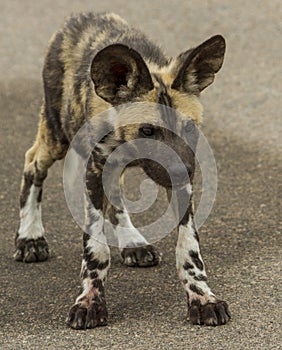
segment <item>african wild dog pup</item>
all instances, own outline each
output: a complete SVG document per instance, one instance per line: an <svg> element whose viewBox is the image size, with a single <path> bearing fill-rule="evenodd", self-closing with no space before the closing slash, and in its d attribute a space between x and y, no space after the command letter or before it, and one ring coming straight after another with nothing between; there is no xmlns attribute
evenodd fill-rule
<svg viewBox="0 0 282 350"><path fill-rule="evenodd" d="M48 248L41 219L41 207L42 187L49 167L57 160L64 158L71 141L84 122L101 112L113 107L118 110L120 105L130 102L153 102L162 105L164 109L160 114L159 127L155 127L155 117L145 114L141 123L137 120L128 126L118 127L103 138L93 151L86 172L87 189L93 205L86 201L86 220L89 230L84 235L84 252L81 271L82 291L70 311L68 321L69 326L76 329L82 329L105 325L108 317L105 298L104 285L110 265L110 251L103 233L104 218L107 213L122 242L122 227L132 228L131 241L121 252L124 263L129 266L154 266L160 261L158 251L135 229L121 201L116 207L106 202L101 181L103 166L108 156L117 146L138 138L159 140L175 150L184 162L171 164L171 171L180 179L177 194L179 212L184 197L190 203L178 226L179 237L176 249L176 261L178 273L187 295L189 315L192 324L218 325L225 324L230 318L227 304L217 299L208 286L204 265L199 248L198 235L194 223L191 185L194 172L194 152L182 143L177 134L189 140L191 131L200 123L202 111L199 96L202 90L212 83L223 62L226 43L221 35L216 35L195 48L187 51L174 58L167 58L161 50L137 30L129 26L125 21L115 14L99 14L87 13L69 18L63 27L52 37L46 57L43 72L44 96L38 133L34 145L27 151L20 197L20 225L16 238L16 251L14 256L16 260L26 262L45 261L48 257ZM133 164L141 166L154 181L170 190L171 184L164 169L151 160L141 159ZM97 120L97 130L112 123L117 125L123 121L123 114L118 112L115 119ZM165 113L165 105L181 112L182 118L175 118L173 114Z"/></svg>

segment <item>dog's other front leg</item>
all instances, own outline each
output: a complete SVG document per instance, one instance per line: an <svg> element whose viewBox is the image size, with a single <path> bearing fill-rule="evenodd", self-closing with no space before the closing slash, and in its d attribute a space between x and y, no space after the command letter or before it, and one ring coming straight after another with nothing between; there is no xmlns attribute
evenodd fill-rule
<svg viewBox="0 0 282 350"><path fill-rule="evenodd" d="M89 198L85 198L86 231L83 238L84 249L81 272L82 286L82 290L80 294L77 298L69 313L68 321L68 325L75 329L80 329L93 328L97 326L103 326L107 324L107 319L108 315L106 306L104 285L110 265L110 250L107 244L106 238L104 234L104 222L103 205L104 197L101 177L94 174L89 165L86 176L87 182L87 186Z"/></svg>
<svg viewBox="0 0 282 350"><path fill-rule="evenodd" d="M193 324L197 324L213 326L221 325L227 323L230 318L230 315L227 304L223 301L218 300L209 287L207 283L207 277L203 261L200 253L198 233L194 223L193 211L192 194L191 186L189 184L186 189L178 191L177 196L179 212L181 213L183 203L189 203L187 208L181 215L178 229L179 235L176 250L176 263L179 276L187 295L189 318ZM188 195L191 199L186 199Z"/></svg>

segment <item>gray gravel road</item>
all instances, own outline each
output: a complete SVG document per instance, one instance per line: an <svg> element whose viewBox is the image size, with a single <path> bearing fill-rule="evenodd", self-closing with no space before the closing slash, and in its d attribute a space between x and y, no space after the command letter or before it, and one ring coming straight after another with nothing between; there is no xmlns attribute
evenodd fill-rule
<svg viewBox="0 0 282 350"><path fill-rule="evenodd" d="M152 1L92 0L71 1L66 0L16 1L0 1L1 18L0 27L0 161L0 253L1 267L0 298L0 349L194 349L224 350L259 349L282 349L281 314L281 249L282 245L281 198L281 133L282 129L280 96L281 92L281 24L282 6L280 0L262 1L226 1L220 0L186 1L156 0ZM73 331L66 327L65 318L79 288L79 275L81 256L81 231L73 221L65 203L62 184L62 163L55 164L46 183L43 218L52 252L51 259L44 263L25 265L12 260L14 235L18 224L18 194L25 150L30 146L35 135L42 93L41 72L45 48L51 35L69 13L88 10L117 12L157 41L172 55L198 43L219 32L226 37L228 47L225 63L215 82L202 96L205 112L204 132L215 154L218 168L218 190L216 202L210 217L200 231L203 255L207 266L211 287L229 303L232 314L232 321L225 326L214 328L192 326L186 319L185 297L176 275L174 249L176 237L172 234L156 244L163 253L163 262L159 266L149 269L132 269L124 267L120 262L117 249L112 249L113 263L107 287L109 322L107 327L86 331Z"/></svg>

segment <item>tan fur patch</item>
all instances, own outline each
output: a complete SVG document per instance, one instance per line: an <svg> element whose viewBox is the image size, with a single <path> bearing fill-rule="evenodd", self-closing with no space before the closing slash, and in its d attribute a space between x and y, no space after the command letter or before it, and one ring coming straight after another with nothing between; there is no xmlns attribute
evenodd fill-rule
<svg viewBox="0 0 282 350"><path fill-rule="evenodd" d="M184 119L193 119L198 126L200 126L202 121L203 107L199 100L197 96L185 94L172 89L171 93L175 107L179 112L183 115Z"/></svg>

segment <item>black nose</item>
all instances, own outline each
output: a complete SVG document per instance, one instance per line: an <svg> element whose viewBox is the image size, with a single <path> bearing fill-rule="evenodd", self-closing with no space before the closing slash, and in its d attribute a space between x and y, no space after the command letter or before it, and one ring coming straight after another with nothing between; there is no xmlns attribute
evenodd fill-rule
<svg viewBox="0 0 282 350"><path fill-rule="evenodd" d="M178 163L171 165L168 169L169 174L171 177L171 179L172 183L176 183L177 184L186 182L188 180L192 173L192 166L188 164Z"/></svg>

